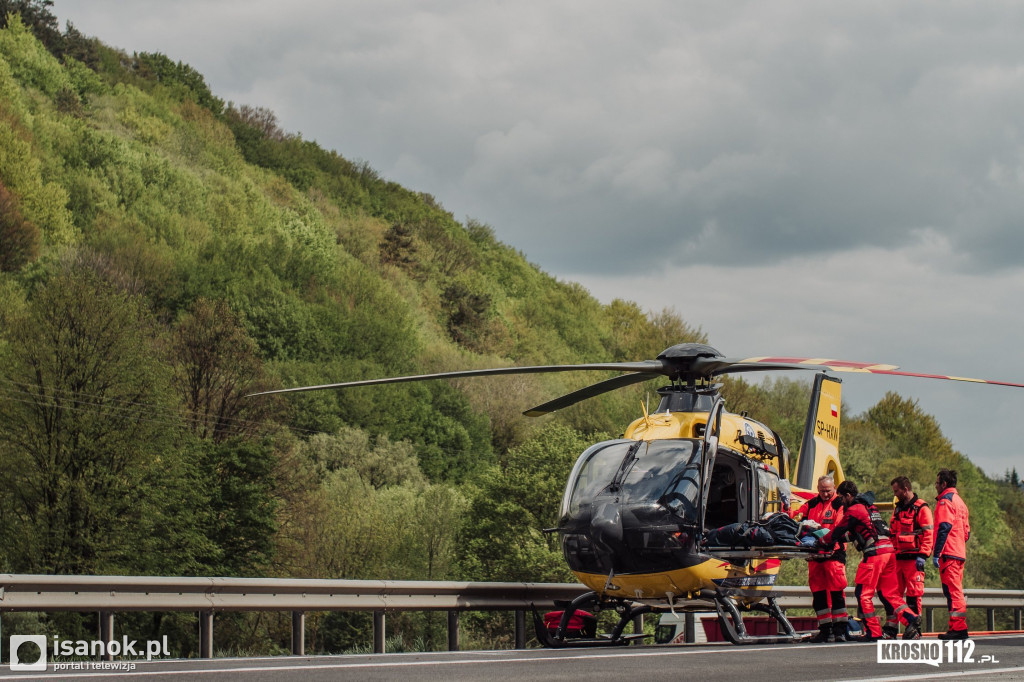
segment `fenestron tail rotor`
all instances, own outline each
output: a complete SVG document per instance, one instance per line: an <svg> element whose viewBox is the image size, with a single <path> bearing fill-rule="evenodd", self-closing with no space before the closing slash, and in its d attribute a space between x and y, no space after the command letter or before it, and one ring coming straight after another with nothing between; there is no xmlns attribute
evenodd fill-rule
<svg viewBox="0 0 1024 682"><path fill-rule="evenodd" d="M741 358L726 358L714 348L704 344L685 343L675 345L662 352L656 359L632 362L590 363L480 369L364 380L280 389L252 394L248 397L282 393L299 392L453 378L584 371L617 371L626 373L587 386L528 410L524 414L528 416L540 416L616 389L662 376L679 383L692 383L711 380L724 374L770 371L801 370L826 370L836 372L855 372L972 382L1024 388L1024 384L953 376L904 372L894 365L845 361L836 359L764 356Z"/></svg>

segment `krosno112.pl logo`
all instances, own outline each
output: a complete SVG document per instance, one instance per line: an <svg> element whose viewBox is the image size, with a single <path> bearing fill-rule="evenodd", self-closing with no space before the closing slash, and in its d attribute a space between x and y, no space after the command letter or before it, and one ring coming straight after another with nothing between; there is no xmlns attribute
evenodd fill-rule
<svg viewBox="0 0 1024 682"><path fill-rule="evenodd" d="M943 663L1000 663L992 654L982 655L975 659L975 643L972 639L939 641L918 639L920 640L900 641L893 640L876 642L876 663L920 663L937 667Z"/></svg>

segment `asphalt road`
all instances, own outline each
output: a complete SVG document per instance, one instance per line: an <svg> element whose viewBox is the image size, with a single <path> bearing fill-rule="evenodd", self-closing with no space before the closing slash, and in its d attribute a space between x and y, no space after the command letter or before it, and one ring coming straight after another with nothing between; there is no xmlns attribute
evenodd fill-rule
<svg viewBox="0 0 1024 682"><path fill-rule="evenodd" d="M535 681L540 680L700 680L704 682L733 682L752 678L819 681L824 680L927 680L965 677L981 680L1024 680L1024 634L983 636L973 640L972 662L947 662L945 652L938 666L915 663L878 663L876 644L812 644L749 646L722 644L588 649L500 651L200 660L160 660L136 662L134 671L69 670L32 673L11 672L5 665L0 671L0 680L57 680L62 679L176 681L195 679L216 682L258 682L284 680L441 680L448 682L463 680Z"/></svg>

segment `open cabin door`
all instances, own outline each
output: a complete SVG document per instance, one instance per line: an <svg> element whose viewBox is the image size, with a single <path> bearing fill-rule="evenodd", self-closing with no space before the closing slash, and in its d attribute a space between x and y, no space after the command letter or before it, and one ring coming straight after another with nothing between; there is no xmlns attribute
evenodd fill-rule
<svg viewBox="0 0 1024 682"><path fill-rule="evenodd" d="M733 561L767 558L792 558L808 556L813 550L795 545L795 537L790 535L789 542L781 543L774 540L778 531L776 525L765 523L768 517L782 511L782 498L787 487L774 468L725 449L717 453L712 485L709 490L705 534L705 551L716 558ZM760 526L760 531L750 532L756 526ZM734 492L738 494L735 503L732 496Z"/></svg>
<svg viewBox="0 0 1024 682"><path fill-rule="evenodd" d="M699 521L703 534L705 551L712 556L734 562L750 559L807 557L813 550L796 545L795 523L784 519L794 529L787 542L774 542L777 528L774 523L764 523L774 514L785 511L784 506L790 495L788 481L780 477L779 469L766 462L756 460L728 448L720 449L718 436L721 428L721 403L717 403L710 414L702 452L702 491Z"/></svg>
<svg viewBox="0 0 1024 682"><path fill-rule="evenodd" d="M724 409L724 399L718 398L710 411L705 429L701 457L701 470L698 527L702 532L705 527L713 467L717 453L721 427L721 416Z"/></svg>

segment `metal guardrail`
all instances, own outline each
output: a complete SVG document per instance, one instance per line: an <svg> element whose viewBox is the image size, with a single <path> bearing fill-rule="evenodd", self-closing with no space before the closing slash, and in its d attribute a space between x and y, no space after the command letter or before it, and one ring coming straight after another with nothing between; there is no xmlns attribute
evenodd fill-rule
<svg viewBox="0 0 1024 682"><path fill-rule="evenodd" d="M326 611L361 611L374 613L374 651L384 652L385 613L403 611L448 611L449 649L458 650L458 614L462 611L514 611L516 615L515 646L525 647L526 611L534 605L542 609L553 607L557 601L571 600L588 589L578 584L510 583L493 582L338 580L306 579L16 575L0 575L0 611L99 611L101 639L113 640L113 613L129 611L192 611L200 613L200 656L213 656L213 616L217 611L292 611L292 654L304 655L305 612ZM994 609L1013 609L1015 629L1021 629L1021 613L1024 608L1024 591L966 589L968 608L986 608L990 630L994 628ZM812 602L807 586L779 586L773 592L782 608L810 608ZM928 630L932 629L932 610L946 608L945 598L939 588L926 588L922 602ZM848 604L855 604L853 587L847 589Z"/></svg>
<svg viewBox="0 0 1024 682"><path fill-rule="evenodd" d="M528 607L530 603L551 606L555 600L571 599L587 590L580 584L456 582L242 578L187 578L108 576L9 575L0 575L0 611L290 611L513 610Z"/></svg>

